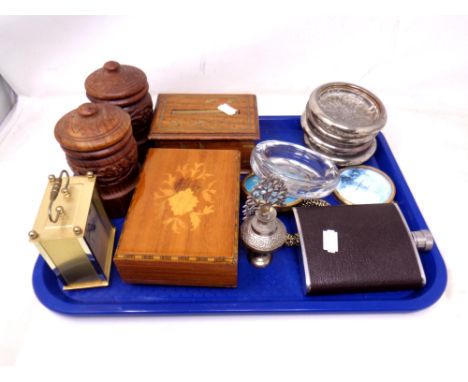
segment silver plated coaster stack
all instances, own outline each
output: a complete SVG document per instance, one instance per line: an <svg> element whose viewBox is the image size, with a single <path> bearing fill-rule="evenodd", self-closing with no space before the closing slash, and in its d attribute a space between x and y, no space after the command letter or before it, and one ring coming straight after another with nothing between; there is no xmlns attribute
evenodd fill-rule
<svg viewBox="0 0 468 382"><path fill-rule="evenodd" d="M312 92L301 119L301 125L304 131L304 139L307 146L335 162L338 166L358 165L369 159L374 153L377 147L376 136L385 125L387 117L385 108L381 101L371 92L357 85L342 82L326 83Z"/></svg>

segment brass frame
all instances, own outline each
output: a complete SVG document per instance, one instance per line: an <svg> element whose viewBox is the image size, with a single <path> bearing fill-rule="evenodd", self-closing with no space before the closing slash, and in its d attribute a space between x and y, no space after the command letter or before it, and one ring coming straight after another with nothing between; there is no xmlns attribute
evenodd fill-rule
<svg viewBox="0 0 468 382"><path fill-rule="evenodd" d="M91 288L98 287L105 287L109 285L112 260L113 247L115 236L116 229L112 226L111 232L108 238L107 246L106 261L103 271L104 275L106 276L106 280L99 280L83 282L69 284L63 286L63 290L71 290ZM85 253L91 253L85 239L80 237L79 242L81 244L82 248Z"/></svg>
<svg viewBox="0 0 468 382"><path fill-rule="evenodd" d="M390 197L385 201L382 203L390 203L393 201L396 194L396 189L395 185L393 181L388 174L385 173L381 170L375 167L370 166L366 165L360 165L356 166L351 166L345 167L339 170L340 176L341 178L341 173L346 170L348 170L351 168L364 168L369 170L374 171L382 175L389 183L391 187L392 191ZM351 202L345 198L335 189L333 192L334 195L338 200L347 205L353 205L355 204Z"/></svg>

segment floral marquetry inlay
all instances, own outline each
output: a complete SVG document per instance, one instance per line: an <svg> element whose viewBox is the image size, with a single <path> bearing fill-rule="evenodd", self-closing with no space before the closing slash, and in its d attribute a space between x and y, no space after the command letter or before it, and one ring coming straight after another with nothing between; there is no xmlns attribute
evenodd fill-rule
<svg viewBox="0 0 468 382"><path fill-rule="evenodd" d="M177 234L183 231L189 230L194 231L199 227L203 217L214 212L214 208L213 197L217 191L214 188L215 182L213 174L207 172L203 163L194 163L177 167L174 174L170 173L166 175L166 179L162 183L160 189L154 193L154 197L155 203L167 203L168 208L171 212L172 216L164 220L164 225L169 225L172 231Z"/></svg>

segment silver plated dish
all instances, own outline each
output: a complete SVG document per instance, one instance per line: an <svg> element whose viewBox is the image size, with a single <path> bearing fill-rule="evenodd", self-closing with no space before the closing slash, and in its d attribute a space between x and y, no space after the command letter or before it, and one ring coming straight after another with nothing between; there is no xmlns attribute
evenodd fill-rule
<svg viewBox="0 0 468 382"><path fill-rule="evenodd" d="M314 126L309 124L306 117L304 113L301 118L301 125L305 133L308 137L310 141L314 142L316 146L320 148L320 151L326 154L351 156L360 154L368 150L371 145L374 138L370 137L370 140L362 144L356 145L348 145L350 144L332 142L325 137L321 136L321 134Z"/></svg>
<svg viewBox="0 0 468 382"><path fill-rule="evenodd" d="M378 132L372 134L362 135L363 136L354 135L350 137L342 134L335 133L332 131L328 130L328 126L321 121L315 118L309 109L306 108L305 112L309 126L313 126L327 141L348 146L358 146L371 141L371 140L377 136Z"/></svg>
<svg viewBox="0 0 468 382"><path fill-rule="evenodd" d="M327 130L331 131L335 134L350 138L358 136L360 137L376 133L384 127L387 117L385 107L378 97L366 89L354 84L342 82L335 82L325 84L315 89L310 96L307 107L315 118L328 127Z"/></svg>
<svg viewBox="0 0 468 382"><path fill-rule="evenodd" d="M305 133L304 138L305 143L311 150L318 151L325 157L329 159L339 166L345 166L358 165L363 163L369 159L375 152L377 147L377 143L375 139L372 142L369 148L365 151L356 155L352 156L347 156L335 154L324 153Z"/></svg>

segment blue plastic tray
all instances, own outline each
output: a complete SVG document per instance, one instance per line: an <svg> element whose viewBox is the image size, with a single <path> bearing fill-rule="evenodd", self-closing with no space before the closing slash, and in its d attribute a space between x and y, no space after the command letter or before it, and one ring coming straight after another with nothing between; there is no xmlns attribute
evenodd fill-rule
<svg viewBox="0 0 468 382"><path fill-rule="evenodd" d="M135 285L129 285L122 282L116 269L112 269L110 287L73 291L63 291L55 276L40 256L35 266L33 276L33 283L36 295L45 306L60 313L76 315L131 314L192 314L225 313L322 312L374 312L411 311L425 308L437 301L445 289L447 278L445 265L436 245L431 251L420 255L427 278L427 285L419 290L314 296L304 296L299 270L300 248L284 248L275 254L271 265L265 269L256 269L248 263L246 250L239 243L239 258L238 287L234 289ZM396 199L412 231L427 228L426 224L383 135L379 134L377 152L366 164L380 168L393 179L397 190ZM277 139L304 144L299 116L290 117L260 117L261 139ZM290 232L297 232L292 213L279 215ZM114 220L119 235L124 219ZM338 203L331 195L328 199L333 205Z"/></svg>

